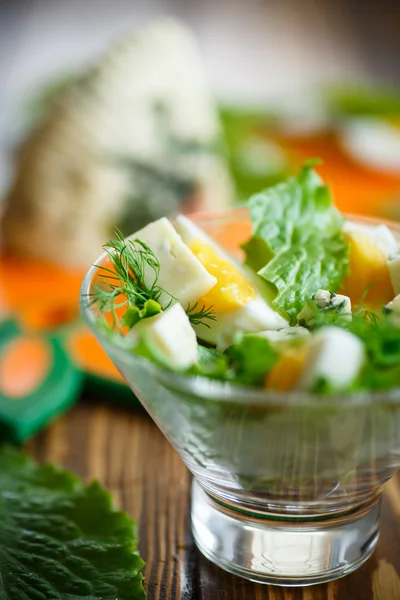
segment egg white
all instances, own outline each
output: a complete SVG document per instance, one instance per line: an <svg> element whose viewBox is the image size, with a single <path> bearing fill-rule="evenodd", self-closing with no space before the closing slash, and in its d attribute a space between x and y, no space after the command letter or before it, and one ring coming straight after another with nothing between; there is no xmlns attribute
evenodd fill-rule
<svg viewBox="0 0 400 600"><path fill-rule="evenodd" d="M342 230L346 233L361 232L366 234L386 253L390 256L396 253L398 249L398 243L390 230L386 225L382 224L376 226L372 225L364 225L350 221L346 221Z"/></svg>
<svg viewBox="0 0 400 600"><path fill-rule="evenodd" d="M263 284L258 276L245 266L237 264L229 254L201 229L194 223L180 214L174 224L184 243L189 245L197 239L214 248L220 257L234 266L243 275L256 291L256 297L240 308L226 313L215 313L216 321L207 321L208 328L205 324L196 325L195 330L198 337L208 343L216 345L218 349L222 351L233 343L235 335L238 331L246 333L255 333L265 330L278 330L289 326L288 322L276 311L269 304L267 298L267 289L263 292Z"/></svg>

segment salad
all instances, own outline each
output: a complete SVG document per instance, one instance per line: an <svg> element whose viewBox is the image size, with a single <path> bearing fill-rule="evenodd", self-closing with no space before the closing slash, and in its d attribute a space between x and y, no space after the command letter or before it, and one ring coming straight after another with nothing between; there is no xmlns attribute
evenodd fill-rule
<svg viewBox="0 0 400 600"><path fill-rule="evenodd" d="M105 246L106 256L99 265L90 298L97 310L99 322L115 343L166 368L180 373L284 392L296 390L325 394L389 389L400 385L400 243L386 225L363 225L348 220L335 208L329 188L314 170L314 161L308 161L299 174L250 198L248 206L252 227L251 237L242 245L245 260L240 264L195 223L180 214L172 222L166 218L157 219L125 240L120 232Z"/></svg>

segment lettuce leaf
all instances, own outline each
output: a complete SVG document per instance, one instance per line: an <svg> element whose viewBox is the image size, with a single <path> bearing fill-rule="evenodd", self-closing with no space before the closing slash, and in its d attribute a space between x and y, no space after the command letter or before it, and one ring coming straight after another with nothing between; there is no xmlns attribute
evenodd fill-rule
<svg viewBox="0 0 400 600"><path fill-rule="evenodd" d="M244 385L262 386L268 373L278 358L278 354L272 347L267 339L254 334L245 335L241 333L236 336L235 343L222 353L214 348L209 348L199 345L199 362L189 370L189 373L201 376Z"/></svg>
<svg viewBox="0 0 400 600"><path fill-rule="evenodd" d="M214 348L211 348L200 345L198 347L198 355L199 359L197 364L193 366L189 369L189 373L214 379L225 380L229 379L229 365L227 357Z"/></svg>
<svg viewBox="0 0 400 600"><path fill-rule="evenodd" d="M143 563L137 551L137 537L136 524L124 513L115 509L112 504L112 497L95 481L86 487L77 477L52 465L37 465L26 455L10 447L3 447L0 452L0 597L14 600L145 600L146 596L142 584L141 570Z"/></svg>
<svg viewBox="0 0 400 600"><path fill-rule="evenodd" d="M367 312L365 317L355 315L350 323L349 321L347 328L364 342L366 350L367 360L360 382L361 389L376 390L381 390L394 388L400 386L400 322L398 316L382 315L379 317L373 313Z"/></svg>
<svg viewBox="0 0 400 600"><path fill-rule="evenodd" d="M233 374L232 378L235 382L246 385L252 385L259 386L264 384L266 376L278 358L278 354L272 347L268 340L255 334L239 334L234 344L225 351L225 355L229 358Z"/></svg>
<svg viewBox="0 0 400 600"><path fill-rule="evenodd" d="M313 162L309 161L297 177L290 177L286 181L266 190L250 199L249 204L253 230L252 238L242 246L246 253L246 262L252 268L268 283L275 295L273 306L284 315L289 317L292 324L296 323L296 317L305 303L318 288L337 290L349 270L349 250L342 233L343 218L333 204L330 191L312 168Z"/></svg>

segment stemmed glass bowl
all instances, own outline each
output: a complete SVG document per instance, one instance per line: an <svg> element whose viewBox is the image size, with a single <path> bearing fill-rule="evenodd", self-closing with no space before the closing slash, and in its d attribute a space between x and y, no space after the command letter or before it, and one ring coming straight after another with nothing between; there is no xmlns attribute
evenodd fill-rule
<svg viewBox="0 0 400 600"><path fill-rule="evenodd" d="M400 388L383 393L324 396L293 392L277 392L242 387L232 384L169 372L146 359L134 355L114 342L97 323L96 307L88 304L87 299L97 275L94 265L88 272L82 284L81 303L84 319L142 404L179 454L193 475L191 517L193 533L196 543L205 556L225 570L255 581L288 586L309 585L342 577L359 567L373 553L379 534L380 499L383 485L400 467ZM240 243L249 237L250 225L247 209L241 208L215 214L199 214L193 218L211 236L237 256ZM363 224L379 224L374 219L349 218ZM392 223L386 223L400 241L400 228ZM107 260L104 254L95 264Z"/></svg>

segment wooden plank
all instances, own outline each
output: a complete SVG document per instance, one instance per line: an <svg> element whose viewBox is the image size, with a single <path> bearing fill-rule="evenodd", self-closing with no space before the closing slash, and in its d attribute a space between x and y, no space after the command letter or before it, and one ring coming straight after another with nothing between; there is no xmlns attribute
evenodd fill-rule
<svg viewBox="0 0 400 600"><path fill-rule="evenodd" d="M227 574L202 557L194 545L189 525L190 475L176 453L144 411L129 411L92 403L83 402L28 445L29 450L40 460L52 460L69 468L87 480L96 477L110 489L119 505L140 522L140 551L146 561L145 574L149 600L400 600L400 484L398 478L389 483L383 504L380 541L373 557L355 573L337 582L301 589L282 588L258 585Z"/></svg>

